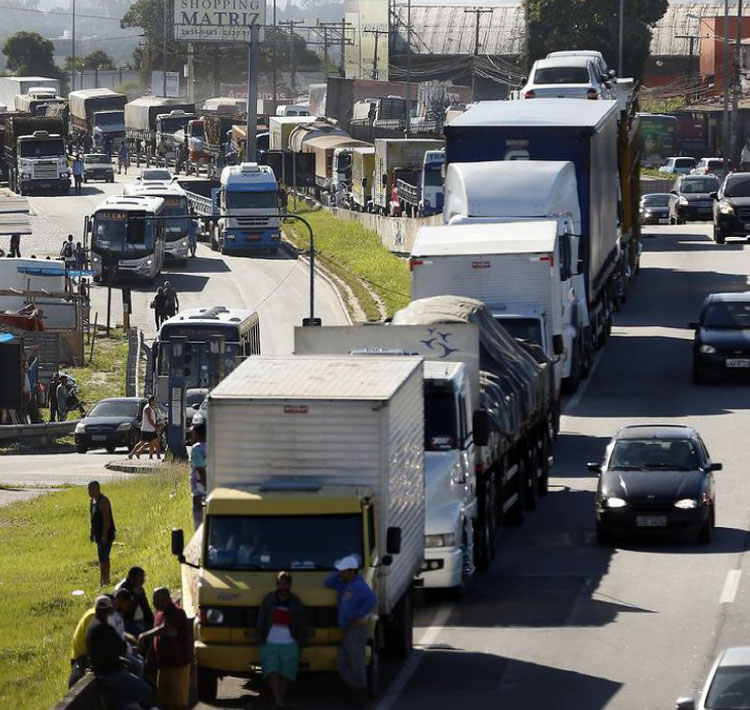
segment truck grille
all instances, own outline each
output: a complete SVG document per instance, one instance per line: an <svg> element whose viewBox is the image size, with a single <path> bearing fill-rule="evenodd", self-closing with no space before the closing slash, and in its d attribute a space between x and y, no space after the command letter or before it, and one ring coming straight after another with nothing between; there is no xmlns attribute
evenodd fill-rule
<svg viewBox="0 0 750 710"><path fill-rule="evenodd" d="M220 608L224 617L220 624L203 621L203 626L218 626L240 628L256 628L259 607L241 607L223 606L219 607L212 605L212 608ZM312 628L333 628L337 626L337 610L335 606L327 607L314 607L305 607L308 626Z"/></svg>
<svg viewBox="0 0 750 710"><path fill-rule="evenodd" d="M237 217L237 223L240 228L263 227L269 226L269 219L260 217Z"/></svg>
<svg viewBox="0 0 750 710"><path fill-rule="evenodd" d="M35 165L33 174L35 179L56 179L58 176L58 172L57 163L53 161L43 161L45 162L40 162Z"/></svg>

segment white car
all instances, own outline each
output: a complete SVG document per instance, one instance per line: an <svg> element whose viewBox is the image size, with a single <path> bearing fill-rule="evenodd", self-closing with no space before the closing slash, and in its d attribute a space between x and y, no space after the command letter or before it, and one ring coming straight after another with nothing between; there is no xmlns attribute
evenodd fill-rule
<svg viewBox="0 0 750 710"><path fill-rule="evenodd" d="M142 182L171 182L175 177L169 172L171 171L161 168L144 168L141 172L137 179Z"/></svg>
<svg viewBox="0 0 750 710"><path fill-rule="evenodd" d="M706 157L700 159L697 165L692 169L691 174L696 174L700 175L709 174L717 174L722 175L724 171L724 159L719 157L705 158Z"/></svg>
<svg viewBox="0 0 750 710"><path fill-rule="evenodd" d="M523 99L546 98L572 98L598 100L611 98L610 89L599 72L594 61L590 57L580 56L539 59L534 63L526 85L522 88L520 94Z"/></svg>
<svg viewBox="0 0 750 710"><path fill-rule="evenodd" d="M691 697L679 698L676 703L677 710L709 710L713 709L730 710L741 710L750 707L750 647L735 647L726 649L720 653L709 673L699 700Z"/></svg>
<svg viewBox="0 0 750 710"><path fill-rule="evenodd" d="M663 165L658 168L658 172L668 174L688 175L692 171L696 163L695 159L690 157L668 157Z"/></svg>
<svg viewBox="0 0 750 710"><path fill-rule="evenodd" d="M596 50L567 50L563 51L550 52L546 58L585 57L593 61L602 80L606 83L612 81L616 76L616 72L609 69L601 52Z"/></svg>

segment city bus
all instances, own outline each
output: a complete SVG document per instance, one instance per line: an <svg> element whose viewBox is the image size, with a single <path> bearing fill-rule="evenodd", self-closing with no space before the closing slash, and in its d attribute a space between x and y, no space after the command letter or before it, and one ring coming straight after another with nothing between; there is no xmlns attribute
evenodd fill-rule
<svg viewBox="0 0 750 710"><path fill-rule="evenodd" d="M194 221L191 217L186 193L180 186L174 183L166 183L162 185L133 183L125 186L124 191L125 196L153 196L162 198L165 204L164 215L171 217L164 223L165 239L165 257L185 263L190 253L191 245L196 239L196 226Z"/></svg>
<svg viewBox="0 0 750 710"><path fill-rule="evenodd" d="M154 371L159 401L167 402L171 349L171 339L175 336L186 337L183 367L186 401L191 394L191 390L212 388L247 357L261 353L259 317L257 313L246 309L232 308L217 305L204 308L185 310L163 322L153 347ZM223 356L218 352L221 348L218 341L223 336Z"/></svg>
<svg viewBox="0 0 750 710"><path fill-rule="evenodd" d="M663 165L668 157L677 156L677 133L678 119L674 116L669 115L638 113L640 126L642 150L641 165L645 168L657 168Z"/></svg>
<svg viewBox="0 0 750 710"><path fill-rule="evenodd" d="M91 216L86 218L85 229L90 238L91 266L95 282L102 282L104 274L108 272L112 280L125 277L151 282L161 273L165 256L165 202L161 197L147 196L111 196L99 205Z"/></svg>

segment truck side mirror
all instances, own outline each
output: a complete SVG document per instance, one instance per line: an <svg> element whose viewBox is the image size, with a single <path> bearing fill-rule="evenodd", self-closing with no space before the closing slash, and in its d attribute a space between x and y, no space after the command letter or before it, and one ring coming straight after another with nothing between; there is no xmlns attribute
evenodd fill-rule
<svg viewBox="0 0 750 710"><path fill-rule="evenodd" d="M171 548L172 554L178 557L182 557L184 550L184 533L182 529L173 529L171 533Z"/></svg>
<svg viewBox="0 0 750 710"><path fill-rule="evenodd" d="M400 553L401 547L401 527L388 527L386 534L386 553L389 555L395 555Z"/></svg>
<svg viewBox="0 0 750 710"><path fill-rule="evenodd" d="M678 698L676 702L676 710L695 710L695 699L688 697L684 697L682 698Z"/></svg>
<svg viewBox="0 0 750 710"><path fill-rule="evenodd" d="M366 188L367 182L367 178L365 177L363 177L361 182L363 188Z"/></svg>
<svg viewBox="0 0 750 710"><path fill-rule="evenodd" d="M717 200L718 198L718 192L713 192L709 195L712 200Z"/></svg>
<svg viewBox="0 0 750 710"><path fill-rule="evenodd" d="M564 342L562 334L557 334L553 336L552 342L553 348L553 353L557 356L563 355L564 349Z"/></svg>
<svg viewBox="0 0 750 710"><path fill-rule="evenodd" d="M473 442L475 446L486 446L489 439L489 415L487 410L483 409L474 411L472 424L473 428Z"/></svg>
<svg viewBox="0 0 750 710"><path fill-rule="evenodd" d="M382 177L382 185L384 188L387 187L387 175L384 174Z"/></svg>

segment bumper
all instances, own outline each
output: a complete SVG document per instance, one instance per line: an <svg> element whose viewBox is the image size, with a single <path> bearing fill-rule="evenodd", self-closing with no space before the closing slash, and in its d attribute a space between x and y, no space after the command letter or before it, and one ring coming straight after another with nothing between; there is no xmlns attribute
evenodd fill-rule
<svg viewBox="0 0 750 710"><path fill-rule="evenodd" d="M641 214L641 224L648 225L669 224L669 216L668 211L662 214L658 213L654 214Z"/></svg>
<svg viewBox="0 0 750 710"><path fill-rule="evenodd" d="M737 355L711 354L694 353L693 362L694 370L700 374L727 375L747 377L750 373L750 353L744 353Z"/></svg>
<svg viewBox="0 0 750 710"><path fill-rule="evenodd" d="M697 534L706 523L710 515L710 510L708 506L702 505L693 510L680 510L675 508L654 510L632 509L627 508L614 510L598 509L596 515L598 525L606 532L615 535L668 535Z"/></svg>
<svg viewBox="0 0 750 710"><path fill-rule="evenodd" d="M114 172L111 170L106 171L99 170L95 171L84 171L84 178L87 180L101 180L108 181L114 178Z"/></svg>
<svg viewBox="0 0 750 710"><path fill-rule="evenodd" d="M687 221L709 220L713 220L713 206L711 202L707 205L703 206L694 205L682 206L678 206L676 211L679 219Z"/></svg>
<svg viewBox="0 0 750 710"><path fill-rule="evenodd" d="M251 232L235 229L226 229L223 234L223 247L225 251L244 251L258 249L278 248L281 244L281 235L279 229L271 229Z"/></svg>
<svg viewBox="0 0 750 710"><path fill-rule="evenodd" d="M745 236L750 234L750 216L746 220L739 218L736 214L730 215L719 213L715 223L720 233L726 236L737 235L741 235Z"/></svg>
<svg viewBox="0 0 750 710"><path fill-rule="evenodd" d="M132 430L120 432L109 432L105 434L74 433L74 438L76 446L86 446L90 448L113 446L128 446L131 442Z"/></svg>
<svg viewBox="0 0 750 710"><path fill-rule="evenodd" d="M71 182L69 177L65 176L65 177L42 179L21 179L21 185L24 190L47 189L65 189L70 187Z"/></svg>
<svg viewBox="0 0 750 710"><path fill-rule="evenodd" d="M415 586L422 588L451 588L459 586L462 582L463 562L463 551L459 548L427 548L425 552L425 558L421 569L414 581Z"/></svg>
<svg viewBox="0 0 750 710"><path fill-rule="evenodd" d="M165 257L171 259L182 260L187 259L189 252L189 240L186 236L184 239L172 242L167 242L165 246Z"/></svg>

